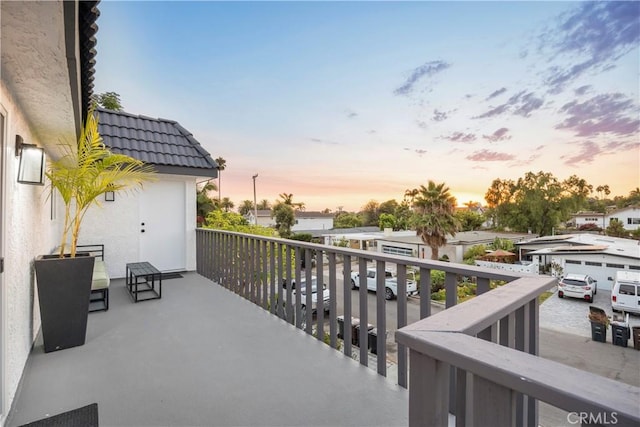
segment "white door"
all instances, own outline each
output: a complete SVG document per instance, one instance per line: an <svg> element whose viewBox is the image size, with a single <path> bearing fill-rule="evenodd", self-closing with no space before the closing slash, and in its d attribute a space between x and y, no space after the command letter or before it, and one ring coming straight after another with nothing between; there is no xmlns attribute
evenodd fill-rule
<svg viewBox="0 0 640 427"><path fill-rule="evenodd" d="M186 270L186 205L185 183L181 181L162 181L151 183L146 183L141 193L140 208L140 260L149 262L161 271L181 271Z"/></svg>

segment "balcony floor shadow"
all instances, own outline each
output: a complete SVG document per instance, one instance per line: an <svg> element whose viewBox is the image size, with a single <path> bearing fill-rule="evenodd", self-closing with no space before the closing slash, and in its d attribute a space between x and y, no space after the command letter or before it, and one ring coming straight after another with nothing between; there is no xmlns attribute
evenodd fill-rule
<svg viewBox="0 0 640 427"><path fill-rule="evenodd" d="M163 282L162 299L134 304L125 289L124 280L113 280L111 284L111 302L109 312L90 313L86 345L45 355L41 338L37 339L28 361L7 425L16 426L95 402L99 404L99 422L104 426L404 426L408 424L408 392L397 385L240 297L195 273L186 273L183 278Z"/></svg>

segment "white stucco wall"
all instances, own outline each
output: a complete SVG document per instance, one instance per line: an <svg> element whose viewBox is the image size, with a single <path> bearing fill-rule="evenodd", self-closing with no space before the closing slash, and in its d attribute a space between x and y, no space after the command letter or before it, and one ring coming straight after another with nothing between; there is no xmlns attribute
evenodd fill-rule
<svg viewBox="0 0 640 427"><path fill-rule="evenodd" d="M140 257L140 207L142 190L126 193L116 193L114 202L107 202L102 198L99 206L92 207L87 213L80 232L79 244L105 244L105 259L109 274L111 278L120 278L125 276L125 267L127 263L143 261ZM196 267L196 177L158 174L158 181L152 185L161 185L165 181L182 182L185 187L184 207L185 211L185 226L186 271L194 271Z"/></svg>
<svg viewBox="0 0 640 427"><path fill-rule="evenodd" d="M3 228L2 244L5 257L5 271L2 278L3 294L2 304L3 322L2 338L4 350L3 358L5 368L4 389L5 393L3 405L5 417L14 397L28 356L36 335L40 328L40 318L33 262L37 255L49 253L55 245L59 228L57 221L52 221L46 187L18 184L16 180L19 160L15 155L15 134L21 135L26 143L42 145L29 128L23 114L2 80L0 84L0 109L5 115L5 145L3 149L5 194L4 206L2 214Z"/></svg>
<svg viewBox="0 0 640 427"><path fill-rule="evenodd" d="M324 218L296 218L296 223L292 227L292 231L305 230L329 230L333 228L333 218L329 217Z"/></svg>

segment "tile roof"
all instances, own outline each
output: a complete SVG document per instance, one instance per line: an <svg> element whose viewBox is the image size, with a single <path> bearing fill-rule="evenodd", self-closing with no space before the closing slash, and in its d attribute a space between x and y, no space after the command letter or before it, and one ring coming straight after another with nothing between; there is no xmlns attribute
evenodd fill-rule
<svg viewBox="0 0 640 427"><path fill-rule="evenodd" d="M98 28L96 21L100 15L98 7L99 0L95 1L80 1L78 4L79 12L78 10L80 55L81 95L81 105L83 117L83 123L86 118L86 114L89 109L93 92L96 57L96 51L95 47L97 43L96 35Z"/></svg>
<svg viewBox="0 0 640 427"><path fill-rule="evenodd" d="M125 154L155 166L157 171L161 173L191 175L217 178L217 164L191 133L175 121L164 119L158 119L99 108L99 131L106 145L115 153Z"/></svg>

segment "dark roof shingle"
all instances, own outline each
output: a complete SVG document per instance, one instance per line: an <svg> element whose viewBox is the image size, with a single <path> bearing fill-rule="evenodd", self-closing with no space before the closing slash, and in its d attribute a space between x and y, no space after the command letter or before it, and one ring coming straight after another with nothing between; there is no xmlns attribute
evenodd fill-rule
<svg viewBox="0 0 640 427"><path fill-rule="evenodd" d="M164 119L159 119L99 108L97 111L99 115L99 131L106 145L115 153L125 154L154 166L160 173L182 174L217 178L217 164L191 133L175 121Z"/></svg>

